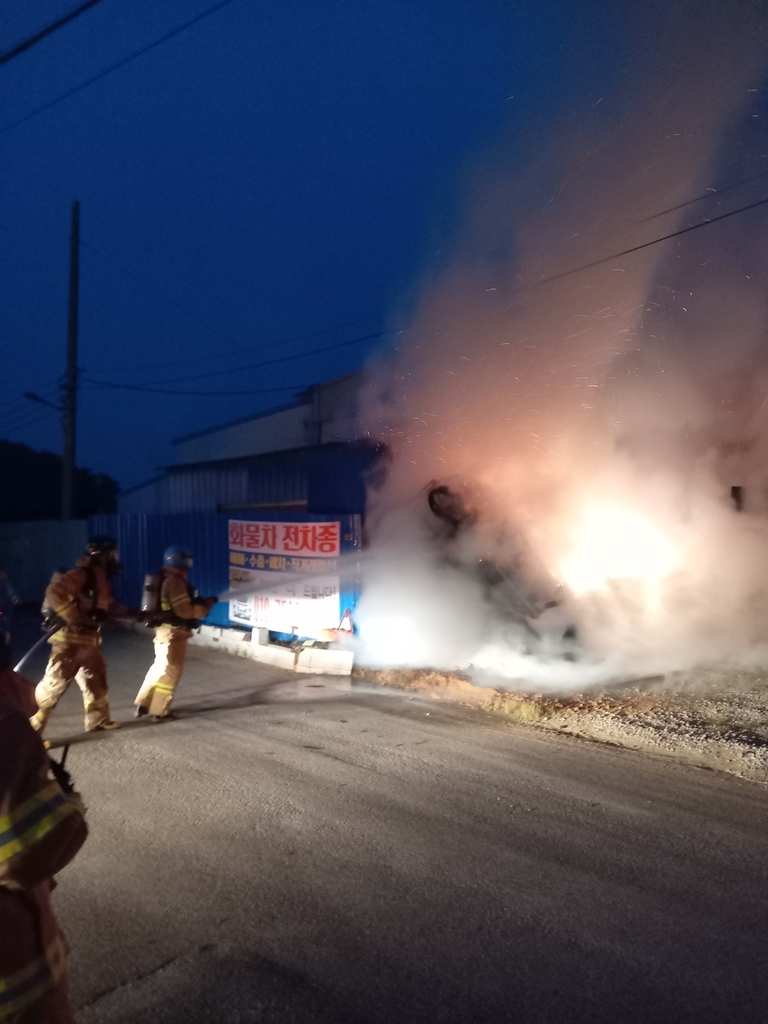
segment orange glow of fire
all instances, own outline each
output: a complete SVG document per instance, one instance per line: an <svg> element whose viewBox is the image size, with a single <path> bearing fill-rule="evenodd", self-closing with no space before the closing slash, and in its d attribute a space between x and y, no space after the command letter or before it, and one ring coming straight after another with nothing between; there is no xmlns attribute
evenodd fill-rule
<svg viewBox="0 0 768 1024"><path fill-rule="evenodd" d="M620 505L596 502L584 504L581 519L574 533L571 550L559 565L561 577L576 596L602 590L611 582L630 580L659 584L677 569L681 560L681 552L671 538L654 522L640 512Z"/></svg>

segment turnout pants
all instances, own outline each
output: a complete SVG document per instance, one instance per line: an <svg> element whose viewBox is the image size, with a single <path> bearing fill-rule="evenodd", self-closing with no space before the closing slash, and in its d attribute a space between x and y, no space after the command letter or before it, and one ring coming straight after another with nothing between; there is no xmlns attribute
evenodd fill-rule
<svg viewBox="0 0 768 1024"><path fill-rule="evenodd" d="M82 692L85 713L84 724L85 731L92 731L110 721L110 715L105 658L99 643L91 641L78 643L54 643L44 677L36 687L35 697L39 711L30 721L36 730L42 731L58 702L74 679Z"/></svg>
<svg viewBox="0 0 768 1024"><path fill-rule="evenodd" d="M154 641L155 658L134 701L135 705L147 707L151 715L163 716L169 714L175 690L183 671L189 634L187 630L180 630L167 626L159 626L156 631Z"/></svg>
<svg viewBox="0 0 768 1024"><path fill-rule="evenodd" d="M63 979L54 989L49 991L39 1000L25 1010L11 1016L8 1020L8 1024L76 1024L70 1005L67 980Z"/></svg>

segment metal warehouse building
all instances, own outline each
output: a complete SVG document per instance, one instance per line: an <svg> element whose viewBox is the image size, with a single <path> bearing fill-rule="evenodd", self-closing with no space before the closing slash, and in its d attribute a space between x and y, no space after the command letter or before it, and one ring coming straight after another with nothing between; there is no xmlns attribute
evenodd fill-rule
<svg viewBox="0 0 768 1024"><path fill-rule="evenodd" d="M310 514L364 514L367 484L374 467L381 466L382 448L359 436L356 413L356 400L361 374L355 373L313 387L300 394L296 403L183 437L172 443L177 464L167 467L161 475L120 495L119 513L164 514L258 511L272 512L287 511Z"/></svg>
<svg viewBox="0 0 768 1024"><path fill-rule="evenodd" d="M173 442L175 462L158 477L120 495L118 515L93 517L89 529L117 537L126 574L116 583L116 596L126 604L137 603L144 573L160 565L164 548L173 542L188 545L195 553L194 582L204 593L219 593L257 580L263 588L259 601L244 598L217 605L207 619L208 624L267 627L271 635L317 637L319 628L317 591L322 596L326 628L335 628L352 615L359 593L359 576L355 559L343 558L361 547L367 486L387 465L385 448L359 436L356 411L360 374L351 374L305 390L293 404L183 437ZM282 555L237 547L232 536L240 531L251 537L297 532L309 535L329 522L338 534L338 549L332 558L316 557L323 552L287 547ZM278 619L279 608L292 607L290 623Z"/></svg>

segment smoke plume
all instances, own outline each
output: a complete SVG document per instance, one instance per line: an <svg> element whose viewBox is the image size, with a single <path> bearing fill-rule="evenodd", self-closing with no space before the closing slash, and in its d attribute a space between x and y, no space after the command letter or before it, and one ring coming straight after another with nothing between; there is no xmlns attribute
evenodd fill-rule
<svg viewBox="0 0 768 1024"><path fill-rule="evenodd" d="M424 283L418 314L399 352L371 370L359 406L367 433L388 445L393 457L386 483L370 495L370 552L358 616L362 657L369 662L469 669L495 677L561 685L637 672L666 670L755 649L768 635L768 599L763 577L768 554L768 391L766 206L716 221L717 217L768 197L768 141L763 80L768 52L768 19L762 4L729 1L628 6L635 55L619 92L554 126L522 173L507 172L512 142L503 139L474 180L456 255L448 270ZM470 567L483 557L513 564L524 547L562 587L560 604L535 622L538 639L503 613ZM474 525L445 558L425 496L429 481L453 481L482 495ZM736 511L731 487L743 487L744 510ZM576 641L561 642L568 623L576 630Z"/></svg>

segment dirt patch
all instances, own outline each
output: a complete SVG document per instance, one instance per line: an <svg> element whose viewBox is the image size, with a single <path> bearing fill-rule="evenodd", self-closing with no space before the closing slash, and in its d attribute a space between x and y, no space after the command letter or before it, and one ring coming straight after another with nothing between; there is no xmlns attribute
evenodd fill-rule
<svg viewBox="0 0 768 1024"><path fill-rule="evenodd" d="M519 722L637 749L656 752L685 762L728 772L768 784L768 672L742 671L716 667L605 687L588 693L552 695L512 692L474 684L464 675L426 670L378 670L355 667L353 680L399 688L508 716Z"/></svg>

